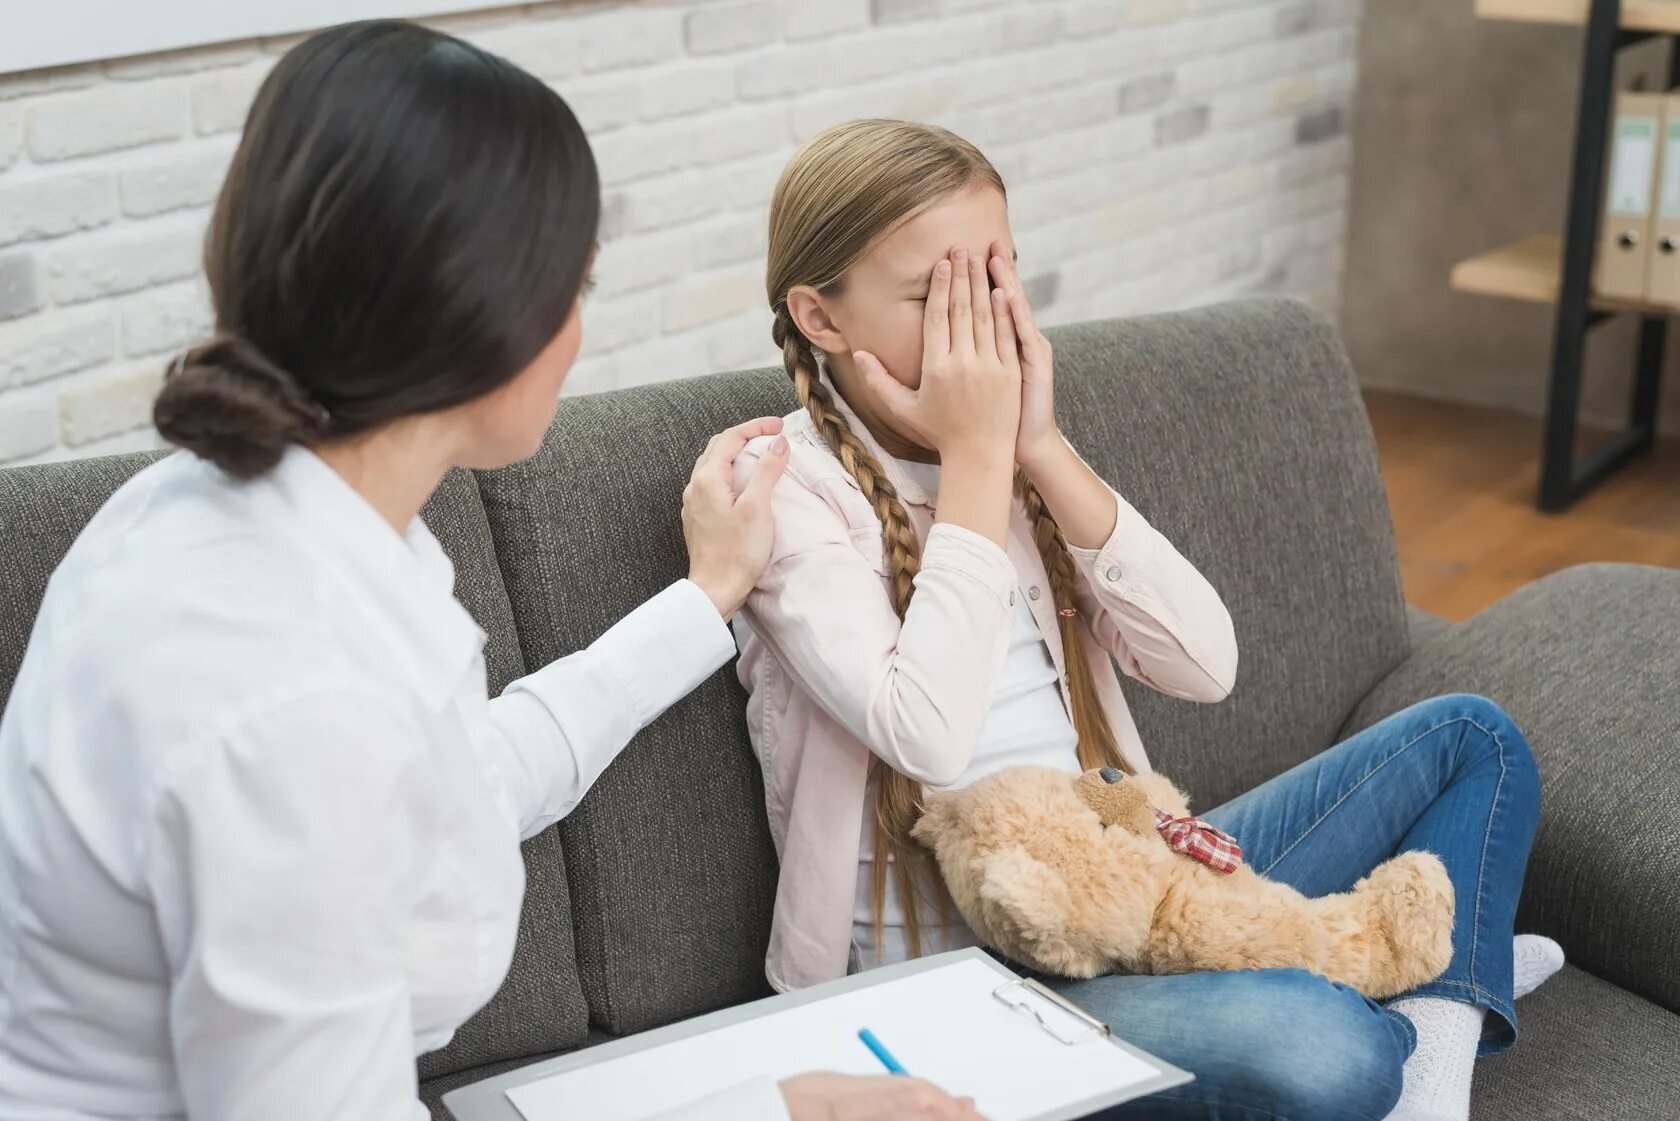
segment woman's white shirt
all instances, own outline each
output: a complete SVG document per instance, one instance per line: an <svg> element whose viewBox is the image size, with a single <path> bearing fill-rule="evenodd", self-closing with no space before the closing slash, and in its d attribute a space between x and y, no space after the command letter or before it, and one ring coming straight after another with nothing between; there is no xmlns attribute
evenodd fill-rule
<svg viewBox="0 0 1680 1121"><path fill-rule="evenodd" d="M427 1116L417 1097L415 1055L440 1047L500 986L510 961L525 882L518 843L567 814L635 733L734 655L734 641L709 599L687 580L671 585L588 647L487 696L482 631L453 596L454 567L418 517L403 536L310 451L293 447L273 472L243 485L184 452L135 475L93 518L52 578L0 727L0 1115L13 1121L66 1121L96 1118L409 1121ZM672 1114L672 1119L787 1117L768 1078Z"/></svg>

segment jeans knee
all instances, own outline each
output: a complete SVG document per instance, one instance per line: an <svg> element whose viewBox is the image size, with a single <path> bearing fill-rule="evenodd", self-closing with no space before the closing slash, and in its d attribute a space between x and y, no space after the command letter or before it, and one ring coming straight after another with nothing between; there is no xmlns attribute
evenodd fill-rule
<svg viewBox="0 0 1680 1121"><path fill-rule="evenodd" d="M1506 793L1525 809L1537 814L1539 809L1540 785L1538 765L1528 740L1514 719L1494 700L1475 694L1451 694L1436 699L1436 703L1449 707L1455 717L1466 720L1474 729L1481 750L1496 758L1507 786Z"/></svg>
<svg viewBox="0 0 1680 1121"><path fill-rule="evenodd" d="M1381 1007L1356 991L1303 970L1267 970L1254 973L1253 991L1245 999L1229 1004L1221 1032L1230 1031L1230 1037L1211 1040L1208 1046L1232 1057L1219 1072L1219 1099L1257 1109L1283 1119L1334 1118L1350 1121L1385 1118L1398 1099L1407 1043Z"/></svg>

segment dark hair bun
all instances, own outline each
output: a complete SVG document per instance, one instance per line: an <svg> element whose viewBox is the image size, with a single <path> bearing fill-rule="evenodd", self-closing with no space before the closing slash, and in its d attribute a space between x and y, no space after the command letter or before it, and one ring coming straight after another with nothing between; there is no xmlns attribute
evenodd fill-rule
<svg viewBox="0 0 1680 1121"><path fill-rule="evenodd" d="M307 395L298 382L243 338L223 335L190 350L172 365L154 407L154 422L160 434L171 443L196 453L238 479L251 479L275 467L290 444L309 442L325 434L330 421L326 410Z"/></svg>

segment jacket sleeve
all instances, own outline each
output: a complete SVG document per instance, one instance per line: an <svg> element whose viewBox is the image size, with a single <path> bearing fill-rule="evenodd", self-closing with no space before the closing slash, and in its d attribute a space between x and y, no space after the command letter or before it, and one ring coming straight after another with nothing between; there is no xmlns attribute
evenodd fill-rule
<svg viewBox="0 0 1680 1121"><path fill-rule="evenodd" d="M511 793L523 837L529 838L571 811L634 735L735 655L731 633L713 603L693 582L680 579L624 617L592 644L510 684L489 706L490 724L487 746Z"/></svg>
<svg viewBox="0 0 1680 1121"><path fill-rule="evenodd" d="M1195 567L1125 499L1114 492L1118 515L1111 536L1097 549L1069 548L1080 578L1075 599L1100 645L1115 659L1124 673L1163 693L1193 701L1216 702L1228 695L1234 686L1238 657L1232 619L1217 592Z"/></svg>
<svg viewBox="0 0 1680 1121"><path fill-rule="evenodd" d="M771 560L743 611L792 680L831 716L889 765L919 782L942 786L957 779L966 767L1001 673L1011 625L1015 569L1002 548L983 536L947 523L936 524L927 538L908 613L902 621L894 611L877 567L854 545L844 516L790 465L773 493L776 533ZM737 463L738 487L751 472L752 446Z"/></svg>

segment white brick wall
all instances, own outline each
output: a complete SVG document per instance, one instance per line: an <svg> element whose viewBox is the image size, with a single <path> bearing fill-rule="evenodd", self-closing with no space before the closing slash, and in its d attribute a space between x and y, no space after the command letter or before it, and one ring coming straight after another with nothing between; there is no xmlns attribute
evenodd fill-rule
<svg viewBox="0 0 1680 1121"><path fill-rule="evenodd" d="M592 134L606 183L598 293L585 309L585 347L567 391L578 393L778 361L762 291L765 207L777 173L798 142L830 124L864 114L924 118L949 126L981 145L1007 178L1024 273L1047 324L1173 308L1260 291L1302 295L1334 311L1347 204L1349 114L1358 0L560 0L437 19L435 24L515 60L562 91ZM0 462L26 462L155 446L148 406L167 357L205 332L210 318L199 263L203 227L253 93L291 37L0 77Z"/></svg>

